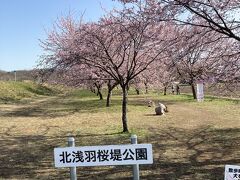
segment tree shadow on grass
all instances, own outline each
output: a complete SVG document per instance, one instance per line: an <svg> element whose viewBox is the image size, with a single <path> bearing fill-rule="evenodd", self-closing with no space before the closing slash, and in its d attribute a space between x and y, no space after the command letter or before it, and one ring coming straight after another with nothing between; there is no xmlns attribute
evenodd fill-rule
<svg viewBox="0 0 240 180"><path fill-rule="evenodd" d="M0 150L1 154L0 159L1 162L0 167L0 178L9 179L69 179L69 168L54 168L53 149L56 147L63 147L67 146L67 135L51 136L46 136L47 132L45 130L41 135L27 136L23 136L11 135L11 130L7 129L6 131L0 134L0 141L1 145ZM116 132L116 133L99 134L95 134L89 135L90 134L76 136L76 146L91 145L100 145L122 143L127 144L129 139L124 137L129 134L124 134ZM94 179L98 179L100 173L100 179L104 179L105 174L122 173L126 171L126 167L109 167L103 166L101 167L84 167L86 168L78 167L78 173L80 178L88 179L90 178ZM47 127L47 131L51 131Z"/></svg>
<svg viewBox="0 0 240 180"><path fill-rule="evenodd" d="M202 127L201 129L189 130L174 128L169 128L163 131L157 132L157 129L151 129L151 131L156 132L153 136L149 137L148 140L153 143L155 155L155 162L152 166L153 172L160 172L155 174L145 175L142 177L145 179L198 179L218 180L223 179L224 167L227 164L237 164L240 160L238 146L239 146L240 128L230 129L213 129L209 127ZM150 168L147 166L146 170Z"/></svg>
<svg viewBox="0 0 240 180"><path fill-rule="evenodd" d="M140 165L140 169L141 179L168 179L172 180L176 179L217 180L223 179L224 167L225 164L236 164L240 162L239 149L240 128L230 129L214 129L210 127L202 127L202 128L191 130L175 128L168 128L163 130L154 128L149 129L152 133L146 137L139 138L139 143L150 143L153 145L154 161L153 165ZM69 168L54 168L53 157L53 149L56 147L63 147L67 144L65 135L61 134L54 136L46 136L47 132L33 136L16 136L6 132L1 134L0 143L1 143L0 150L1 154L0 159L0 178L7 179L69 179ZM102 166L98 167L77 167L78 179L131 179L131 166ZM117 132L112 134L92 134L80 135L76 137L76 146L115 144L129 144L130 140L130 134L121 134Z"/></svg>
<svg viewBox="0 0 240 180"><path fill-rule="evenodd" d="M103 111L104 111L108 108L112 111L121 111L121 99L112 99L110 107L106 107L106 100L92 99L73 99L61 97L62 98L56 97L52 97L50 98L45 99L47 100L38 101L27 104L23 104L14 109L10 110L1 110L0 115L0 116L5 117L42 117L47 119L48 118L53 118L65 116L79 112L86 113L97 113ZM129 106L139 106L148 108L145 101L143 100L139 100L131 99L133 100L129 101ZM172 103L166 102L167 106L168 105Z"/></svg>
<svg viewBox="0 0 240 180"><path fill-rule="evenodd" d="M102 111L106 108L105 101L101 101L97 99L72 99L64 97L53 97L49 98L45 99L47 100L33 102L32 104L25 105L21 105L17 108L14 109L10 111L3 111L3 109L0 113L0 116L7 117L37 117L52 118L64 116L78 112L92 113L96 113ZM120 100L113 100L112 107L116 106L120 104Z"/></svg>
<svg viewBox="0 0 240 180"><path fill-rule="evenodd" d="M122 102L121 98L116 97L112 99L110 107L106 107L106 101L107 100L100 100L94 96L95 97L81 98L77 97L79 96L70 97L72 96L55 96L35 99L33 100L29 100L28 103L24 102L24 103L15 104L17 107L11 110L0 110L0 116L7 117L33 117L52 118L65 116L79 112L86 113L96 113L107 110L105 109L107 108L113 111L121 111L121 106ZM135 97L131 97L128 103L130 107L131 106L139 106L148 108L147 105L146 99L143 98L137 99ZM160 101L167 105L175 104L176 102L168 100ZM159 101L155 100L156 104Z"/></svg>
<svg viewBox="0 0 240 180"><path fill-rule="evenodd" d="M30 87L32 86L23 86L25 90L37 95L49 95L47 96L57 94L57 91L49 88L45 86L37 85L37 87L35 88Z"/></svg>

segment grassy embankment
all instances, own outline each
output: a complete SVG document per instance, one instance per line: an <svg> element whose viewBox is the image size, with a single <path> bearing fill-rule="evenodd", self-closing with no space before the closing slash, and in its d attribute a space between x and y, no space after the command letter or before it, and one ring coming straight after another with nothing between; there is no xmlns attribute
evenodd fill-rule
<svg viewBox="0 0 240 180"><path fill-rule="evenodd" d="M63 179L68 178L68 168L58 169L54 168L53 163L53 147L66 146L66 139L69 134L75 137L77 146L86 145L121 144L125 144L130 142L129 138L131 133L138 134L139 143L149 143L153 144L154 157L154 165L148 165L140 166L142 179L194 179L198 180L215 179L223 179L224 164L239 164L240 160L240 149L239 151L240 140L239 101L235 100L218 99L209 97L202 103L195 102L191 96L183 95L169 95L165 96L155 93L137 95L131 90L129 97L128 115L129 125L131 132L128 134L122 134L121 117L121 95L118 90L114 90L111 108L105 108L105 100L99 101L98 97L94 94L85 90L80 90L62 95L48 93L49 96L44 96L34 93L26 99L28 103L24 103L26 100L18 98L18 104L11 101L6 104L2 103L0 105L1 110L0 115L0 139L1 145L0 150L1 154L0 159L1 163L0 168L0 178L9 179ZM80 179L129 179L131 176L131 166L104 166L102 167L78 167L78 174ZM165 116L154 116L154 107L148 108L145 102L150 99L163 102L169 106L169 113Z"/></svg>
<svg viewBox="0 0 240 180"><path fill-rule="evenodd" d="M56 89L52 89L46 86L44 86L34 83L30 81L24 82L4 81L0 81L0 103L16 103L23 99L26 100L26 98L35 98L42 95L43 96L44 95L48 96L53 95L57 93Z"/></svg>

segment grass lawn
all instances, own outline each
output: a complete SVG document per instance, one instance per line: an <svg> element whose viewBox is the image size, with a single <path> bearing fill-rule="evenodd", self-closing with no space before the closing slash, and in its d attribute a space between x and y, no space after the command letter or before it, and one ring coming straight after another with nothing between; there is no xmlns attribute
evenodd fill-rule
<svg viewBox="0 0 240 180"><path fill-rule="evenodd" d="M42 95L35 98L30 98L21 100L17 103L0 103L0 179L69 179L69 168L63 168L58 169L54 167L53 156L53 147L65 147L67 138L70 134L76 138L76 146L94 145L121 144L130 143L130 139L131 133L137 134L139 143L150 143L153 145L154 161L153 165L140 165L141 179L161 179L172 180L176 179L199 180L219 180L224 178L224 165L229 164L240 165L240 104L238 100L217 99L209 97L202 103L195 102L190 95L169 95L165 96L158 94L140 95L136 95L132 92L129 96L128 117L129 128L131 132L128 134L122 134L121 115L121 96L118 92L114 93L112 100L112 104L110 108L105 108L105 100L100 101L96 95L86 91L77 91L73 93L62 95L53 94L50 96ZM79 179L131 179L131 166L104 166L100 167L81 167L77 168ZM154 100L155 102L160 101L168 105L169 111L165 116L158 116L154 115L154 108L145 106L148 99Z"/></svg>

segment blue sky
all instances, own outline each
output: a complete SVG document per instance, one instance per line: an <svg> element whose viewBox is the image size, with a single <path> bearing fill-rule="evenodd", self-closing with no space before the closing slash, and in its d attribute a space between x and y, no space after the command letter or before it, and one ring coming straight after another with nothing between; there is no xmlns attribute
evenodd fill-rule
<svg viewBox="0 0 240 180"><path fill-rule="evenodd" d="M40 55L43 53L38 40L46 38L45 30L50 29L58 17L68 15L70 11L74 13L75 16L80 16L84 12L84 17L85 21L96 21L105 13L101 8L111 9L118 6L117 1L107 0L0 0L0 20L1 24L0 29L0 70L11 71L16 70L31 69L35 67Z"/></svg>

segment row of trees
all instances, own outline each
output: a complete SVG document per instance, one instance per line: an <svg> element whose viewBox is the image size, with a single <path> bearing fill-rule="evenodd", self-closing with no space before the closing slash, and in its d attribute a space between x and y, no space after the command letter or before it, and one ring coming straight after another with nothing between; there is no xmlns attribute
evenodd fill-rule
<svg viewBox="0 0 240 180"><path fill-rule="evenodd" d="M42 56L41 69L45 68L56 74L54 80L70 85L79 86L88 86L93 92L96 87L101 99L101 88L107 83L108 91L107 106L110 106L110 98L112 89L119 84L122 90L122 116L123 132L128 132L127 113L127 98L129 86L134 85L136 89L143 83L146 89L150 84L157 87L161 86L165 89L172 81L179 80L183 80L191 85L194 93L194 83L198 80L239 82L239 49L238 24L234 21L224 21L226 10L217 11L217 8L225 8L229 6L229 12L238 2L228 0L229 4L224 4L220 7L214 3L210 5L203 1L159 1L155 0L135 1L127 0L129 1L122 1L124 5L121 10L114 10L102 18L97 22L84 22L82 18L79 22L70 17L62 17L52 30L48 34L48 38L41 42L42 46L47 53ZM203 18L201 14L195 12L196 9L205 15ZM212 20L207 23L206 17ZM219 29L225 27L225 32ZM187 12L185 18L182 14ZM220 22L216 19L220 17ZM215 25L217 21L220 25Z"/></svg>

